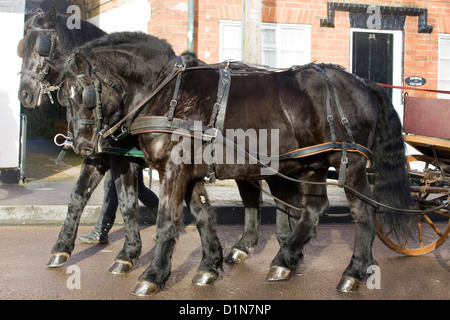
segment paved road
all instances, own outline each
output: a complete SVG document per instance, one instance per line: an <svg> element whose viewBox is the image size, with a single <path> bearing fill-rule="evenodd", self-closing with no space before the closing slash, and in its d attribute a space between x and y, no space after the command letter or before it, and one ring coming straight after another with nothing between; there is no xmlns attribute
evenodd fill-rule
<svg viewBox="0 0 450 320"><path fill-rule="evenodd" d="M164 300L197 300L197 304L203 300L350 300L421 299L450 299L450 247L447 243L428 255L417 257L406 257L393 252L376 238L373 251L380 267L380 289L370 289L365 284L358 293L343 294L336 291L335 287L352 254L354 228L353 224L324 224L318 226L318 234L306 248L304 261L295 275L288 282L268 283L265 278L268 267L278 248L274 235L274 225L262 225L260 231L260 242L253 255L241 265L225 265L216 284L209 287L197 287L190 284L202 256L198 231L192 226L186 226L186 232L181 235L174 252L172 274L164 290L153 297L143 298L133 296L130 291L140 275L148 265L153 255L155 226L142 227L141 234L144 245L142 255L130 274L123 276L110 276L106 270L123 244L124 230L119 226L114 227L110 235L110 243L106 245L90 246L77 241L75 250L67 266L59 269L47 269L45 264L59 231L60 226L0 226L0 299L101 300L111 299ZM226 252L242 233L242 226L218 226L218 235ZM81 225L79 234L87 233L92 227ZM80 287L70 289L71 283Z"/></svg>

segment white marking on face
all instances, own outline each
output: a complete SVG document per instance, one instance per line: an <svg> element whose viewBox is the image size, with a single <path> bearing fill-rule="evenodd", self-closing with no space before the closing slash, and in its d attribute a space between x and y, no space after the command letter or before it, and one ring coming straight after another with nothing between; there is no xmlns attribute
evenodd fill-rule
<svg viewBox="0 0 450 320"><path fill-rule="evenodd" d="M74 86L72 86L71 89L71 97L73 100L76 94L76 91Z"/></svg>
<svg viewBox="0 0 450 320"><path fill-rule="evenodd" d="M161 140L157 141L156 141L154 145L154 149L155 153L159 153L159 151L163 148L164 144L165 143Z"/></svg>

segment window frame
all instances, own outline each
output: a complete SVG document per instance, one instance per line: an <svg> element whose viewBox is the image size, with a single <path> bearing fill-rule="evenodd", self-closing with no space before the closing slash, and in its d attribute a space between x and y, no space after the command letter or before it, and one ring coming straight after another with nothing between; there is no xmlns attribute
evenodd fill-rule
<svg viewBox="0 0 450 320"><path fill-rule="evenodd" d="M302 46L300 50L294 50L304 56L304 60L294 63L298 65L309 63L311 58L311 34L312 26L305 24L295 24L273 23L267 23L263 22L260 27L264 30L275 30L275 44L267 44L261 43L261 53L271 51L276 53L276 65L270 67L290 67L292 64L287 65L282 63L282 51L288 51L288 48L283 48L281 43L282 39L282 31L287 29L300 30L305 32L305 39L301 43ZM242 49L242 21L226 20L220 20L219 25L219 60L222 61L226 59L224 56L223 51L228 48L224 42L225 42L224 27L232 26L235 27L239 27L241 31L240 52L240 59L241 61L243 56ZM231 49L238 49L236 48L230 48Z"/></svg>
<svg viewBox="0 0 450 320"><path fill-rule="evenodd" d="M449 47L448 52L445 53L443 58L441 52L442 46L442 42L447 40L450 44L450 34L439 34L439 39L438 60L438 74L437 78L438 82L438 90L443 90L450 91L450 77L446 78L448 77L443 78L441 74L441 72L443 69L442 65L442 60L445 60L450 61L450 45L448 47ZM443 99L450 99L450 94L446 94L438 93L438 98ZM448 88L447 86L442 87L441 81L444 81L449 82Z"/></svg>

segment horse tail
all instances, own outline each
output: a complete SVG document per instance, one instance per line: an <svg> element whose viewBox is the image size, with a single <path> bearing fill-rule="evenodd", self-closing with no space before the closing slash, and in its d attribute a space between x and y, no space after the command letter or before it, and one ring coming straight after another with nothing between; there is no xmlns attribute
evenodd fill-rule
<svg viewBox="0 0 450 320"><path fill-rule="evenodd" d="M373 194L376 200L383 204L394 208L403 209L410 209L413 202L412 200L409 177L406 166L406 162L404 141L402 137L402 126L398 115L393 106L389 96L384 88L369 80L365 80L368 88L375 98L378 105L378 115L373 144L372 149L373 155L371 164L374 170L374 181ZM398 237L403 237L411 226L411 213L395 210L380 206L379 213L379 221L381 225L391 228ZM418 219L412 219L414 222Z"/></svg>

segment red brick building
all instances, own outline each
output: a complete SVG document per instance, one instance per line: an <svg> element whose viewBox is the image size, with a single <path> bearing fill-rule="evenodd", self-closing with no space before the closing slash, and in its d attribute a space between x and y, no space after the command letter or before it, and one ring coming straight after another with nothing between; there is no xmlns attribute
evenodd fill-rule
<svg viewBox="0 0 450 320"><path fill-rule="evenodd" d="M262 0L261 7L262 35L262 63L278 67L283 67L295 64L303 64L311 61L335 63L341 65L351 72L364 76L378 77L377 81L398 85L405 85L405 80L410 76L416 84L424 84L419 88L450 90L450 1L434 0L417 1L413 0L345 0L341 2L325 0ZM241 59L241 0L194 0L194 50L200 59L211 63L230 58ZM131 6L140 2L147 2L149 7L147 27L147 33L169 40L177 54L187 49L188 8L188 0L75 0L71 3L77 3L82 6L87 18L104 15L113 9L117 10L126 5ZM398 106L401 102L402 91L393 90L393 102ZM437 97L436 93L424 92L410 92L414 95ZM124 16L122 23L126 24L134 16ZM445 98L450 96L438 95Z"/></svg>

